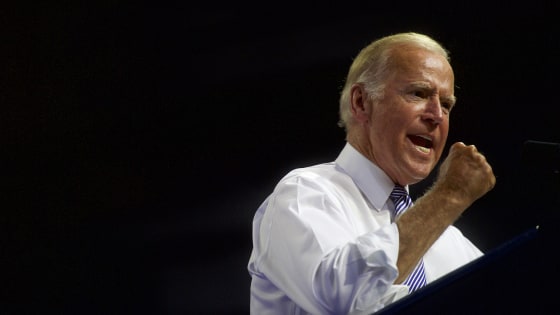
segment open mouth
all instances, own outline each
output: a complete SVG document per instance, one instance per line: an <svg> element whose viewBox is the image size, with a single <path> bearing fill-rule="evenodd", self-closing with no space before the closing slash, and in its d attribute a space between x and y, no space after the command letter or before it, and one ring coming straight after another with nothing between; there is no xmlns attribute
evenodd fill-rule
<svg viewBox="0 0 560 315"><path fill-rule="evenodd" d="M424 153L429 153L431 148L433 147L433 142L430 137L419 135L410 135L408 136L411 141L416 147L419 150Z"/></svg>

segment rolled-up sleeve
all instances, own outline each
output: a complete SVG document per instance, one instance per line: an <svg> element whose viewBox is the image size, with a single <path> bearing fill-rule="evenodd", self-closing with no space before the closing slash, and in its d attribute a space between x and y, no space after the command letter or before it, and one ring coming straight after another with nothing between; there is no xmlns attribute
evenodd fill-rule
<svg viewBox="0 0 560 315"><path fill-rule="evenodd" d="M392 285L398 274L396 264L398 253L398 229L394 223L381 224L368 231L356 227L355 216L348 213L346 200L355 200L355 198L336 198L340 191L329 191L332 184L311 178L298 176L284 179L276 188L263 209L262 217L258 229L259 240L255 268L300 307L311 314L345 314L361 310L374 311L393 301L394 297L406 294L406 286Z"/></svg>

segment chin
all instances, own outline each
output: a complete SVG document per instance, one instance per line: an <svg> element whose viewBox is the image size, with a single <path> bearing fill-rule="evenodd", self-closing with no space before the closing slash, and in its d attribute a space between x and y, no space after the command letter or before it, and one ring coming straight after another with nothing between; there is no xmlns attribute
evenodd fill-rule
<svg viewBox="0 0 560 315"><path fill-rule="evenodd" d="M419 182L427 178L430 174L433 169L433 167L428 167L430 168L425 168L417 169L419 168L414 169L414 171L410 173L410 184L414 184Z"/></svg>

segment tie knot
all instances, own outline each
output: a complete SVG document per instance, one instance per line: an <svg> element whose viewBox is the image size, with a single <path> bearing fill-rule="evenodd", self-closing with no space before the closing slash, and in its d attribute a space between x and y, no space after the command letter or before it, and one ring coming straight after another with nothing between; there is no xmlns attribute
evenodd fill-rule
<svg viewBox="0 0 560 315"><path fill-rule="evenodd" d="M404 196L408 195L408 193L405 188L399 185L395 185L390 195L390 198L394 201L404 197Z"/></svg>
<svg viewBox="0 0 560 315"><path fill-rule="evenodd" d="M390 195L390 197L393 202L395 206L395 215L398 215L408 208L412 205L412 201L408 193L405 188L399 185L395 185L395 186L393 190Z"/></svg>

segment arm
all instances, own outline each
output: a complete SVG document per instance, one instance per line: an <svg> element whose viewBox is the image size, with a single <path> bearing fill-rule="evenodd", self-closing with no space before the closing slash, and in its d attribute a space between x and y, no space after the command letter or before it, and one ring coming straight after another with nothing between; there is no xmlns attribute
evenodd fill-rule
<svg viewBox="0 0 560 315"><path fill-rule="evenodd" d="M416 201L413 207L403 214L397 221L400 245L397 265L399 270L399 276L395 283L403 282L420 259L445 230L449 225L453 224L470 205L493 188L496 180L491 168L483 155L479 153L473 145L467 146L459 142L452 145L448 156L439 169L439 175L431 189L423 196Z"/></svg>
<svg viewBox="0 0 560 315"><path fill-rule="evenodd" d="M401 288L406 293L406 287L393 288L393 282L397 276L398 234L396 224L380 224L373 220L367 220L369 226L355 227L361 220L361 216L371 216L371 211L357 187L353 190L354 197L342 200L327 198L325 193L332 185L330 178L300 177L282 181L269 201L261 221L258 225L255 262L256 270L263 275L298 305L308 312L324 314L337 313L346 313L351 309L364 309L383 305ZM344 210L353 207L361 208L360 213L350 214ZM389 222L390 216L388 212L378 214L385 217L378 222ZM364 204L352 204L359 201Z"/></svg>

